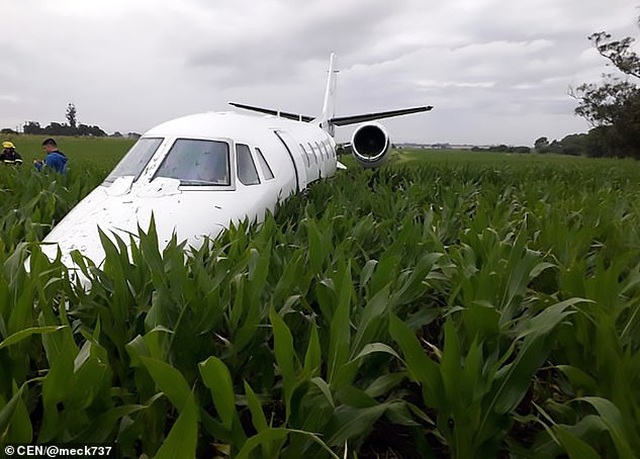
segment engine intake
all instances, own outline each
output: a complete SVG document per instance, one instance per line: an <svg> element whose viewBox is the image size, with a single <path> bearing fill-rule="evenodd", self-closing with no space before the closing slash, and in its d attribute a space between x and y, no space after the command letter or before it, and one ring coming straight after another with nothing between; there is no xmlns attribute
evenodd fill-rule
<svg viewBox="0 0 640 459"><path fill-rule="evenodd" d="M362 167L373 168L381 166L385 161L390 148L390 143L388 134L382 126L376 123L361 125L353 132L351 143L353 155L356 160Z"/></svg>

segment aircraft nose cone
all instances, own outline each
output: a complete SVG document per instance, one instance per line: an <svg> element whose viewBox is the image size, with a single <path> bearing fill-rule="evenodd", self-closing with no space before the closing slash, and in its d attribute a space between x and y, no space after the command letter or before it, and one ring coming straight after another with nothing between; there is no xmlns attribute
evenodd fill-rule
<svg viewBox="0 0 640 459"><path fill-rule="evenodd" d="M137 235L140 229L145 232L149 229L152 216L155 220L159 246L164 248L175 232L180 240L185 238L190 246L200 247L208 237L216 237L227 225L230 220L229 206L212 198L220 198L216 195L206 195L208 202L203 206L203 195L198 193L181 193L178 187L179 182L170 178L139 185L135 184L129 189L126 183L111 189L116 183L110 187L99 187L76 206L49 234L44 240L43 251L50 259L54 259L60 248L63 263L70 268L76 267L71 258L70 253L76 250L89 259L97 266L101 266L105 257L99 230L113 240L115 235L120 238L129 246L131 235Z"/></svg>
<svg viewBox="0 0 640 459"><path fill-rule="evenodd" d="M44 241L43 250L50 258L54 257L59 247L63 256L63 262L68 266L74 265L69 254L76 249L83 255L90 259L98 266L103 262L105 255L100 238L99 227L107 236L112 237L116 234L128 243L130 234L137 234L138 222L142 220L140 209L131 202L120 201L111 205L106 205L85 216L79 215L72 215L66 218L50 232Z"/></svg>

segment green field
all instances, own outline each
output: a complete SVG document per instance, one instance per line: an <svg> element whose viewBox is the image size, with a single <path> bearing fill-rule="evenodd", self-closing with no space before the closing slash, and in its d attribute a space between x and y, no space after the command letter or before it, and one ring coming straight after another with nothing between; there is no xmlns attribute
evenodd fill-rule
<svg viewBox="0 0 640 459"><path fill-rule="evenodd" d="M258 228L247 222L222 234L210 247L187 253L178 240L160 251L152 228L144 228L129 257L122 245L105 240L106 262L100 269L78 258L92 284L86 291L69 279L62 263L46 261L35 242L101 179L126 148L125 141L61 139L59 144L72 160L67 176L39 174L28 167L0 169L0 443L111 443L122 457L346 457L350 458L637 457L640 447L640 162L537 155L511 155L445 151L400 151L379 171L351 167L286 202ZM38 139L14 139L20 151L38 153ZM29 254L29 273L23 266Z"/></svg>
<svg viewBox="0 0 640 459"><path fill-rule="evenodd" d="M111 170L127 150L134 144L135 140L127 138L107 138L57 137L58 148L69 158L69 167L78 170L94 169L107 172ZM44 154L42 147L42 141L50 136L20 135L10 135L2 137L2 141L9 140L15 144L17 150L21 155L26 163L31 164L34 159L42 159Z"/></svg>

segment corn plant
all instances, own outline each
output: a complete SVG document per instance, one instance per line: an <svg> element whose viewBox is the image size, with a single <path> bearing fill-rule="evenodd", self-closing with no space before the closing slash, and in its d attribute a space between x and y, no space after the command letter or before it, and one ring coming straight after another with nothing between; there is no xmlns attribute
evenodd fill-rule
<svg viewBox="0 0 640 459"><path fill-rule="evenodd" d="M196 250L174 238L161 247L153 224L124 239L104 231L100 236L107 260L100 266L74 252L81 276L71 275L59 259L49 260L40 251L36 242L105 175L103 169L73 170L66 176L38 174L25 167L0 172L0 443L113 442L122 457L496 457L633 457L640 449L638 382L640 233L639 166L633 162L528 157L454 156L432 158L404 152L403 160L374 172L351 168L284 202L259 225L242 221Z"/></svg>

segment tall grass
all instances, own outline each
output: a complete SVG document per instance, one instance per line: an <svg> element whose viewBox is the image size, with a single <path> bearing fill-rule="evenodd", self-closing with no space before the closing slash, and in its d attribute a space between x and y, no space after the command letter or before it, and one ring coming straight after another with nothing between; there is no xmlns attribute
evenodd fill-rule
<svg viewBox="0 0 640 459"><path fill-rule="evenodd" d="M0 257L0 442L115 442L122 457L146 455L164 457L494 457L503 455L533 457L633 457L640 449L639 332L640 237L639 167L633 163L518 161L499 162L404 161L378 171L351 169L289 200L259 226L244 222L197 251L174 240L159 248L153 224L130 241L103 239L107 259L100 269L75 254L91 284L88 290L71 280L59 260L49 262L34 243L99 179L90 172L62 177L7 170ZM23 266L30 254L29 273Z"/></svg>

